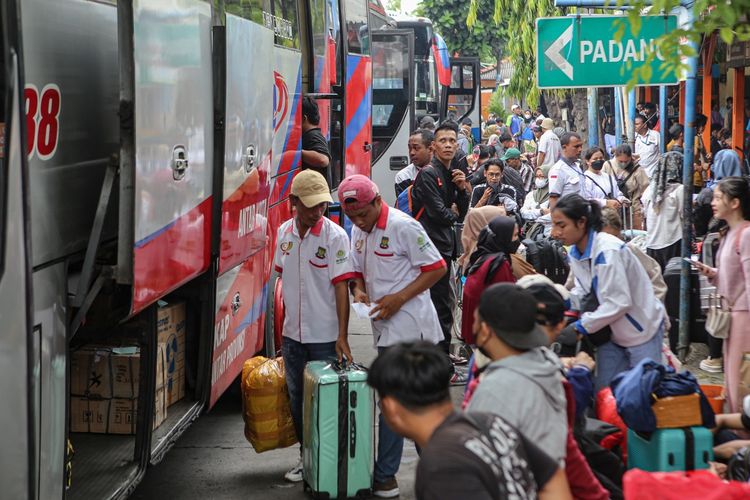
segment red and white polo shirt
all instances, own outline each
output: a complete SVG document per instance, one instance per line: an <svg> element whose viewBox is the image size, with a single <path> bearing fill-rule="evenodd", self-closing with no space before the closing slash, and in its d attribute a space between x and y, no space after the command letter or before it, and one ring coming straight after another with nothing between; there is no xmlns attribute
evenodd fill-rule
<svg viewBox="0 0 750 500"><path fill-rule="evenodd" d="M283 326L283 336L304 343L319 343L336 341L338 334L338 321L334 285L339 282L350 279L354 276L349 253L349 242L345 230L324 216L304 237L300 238L295 219L288 220L279 228L273 268L282 276L282 292L286 313Z"/></svg>
<svg viewBox="0 0 750 500"><path fill-rule="evenodd" d="M351 235L351 251L353 267L357 276L364 279L370 300L375 303L384 296L401 291L418 277L420 273L445 267L445 262L419 222L395 208L390 208L383 202L378 221L369 234L354 226ZM376 346L385 347L404 341L426 340L435 344L444 339L437 314L430 298L428 289L404 304L394 316L387 320L371 321Z"/></svg>

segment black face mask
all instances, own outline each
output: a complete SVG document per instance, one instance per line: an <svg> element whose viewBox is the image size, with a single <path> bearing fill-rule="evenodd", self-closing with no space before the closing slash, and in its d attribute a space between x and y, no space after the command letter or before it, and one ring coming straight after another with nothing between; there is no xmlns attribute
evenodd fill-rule
<svg viewBox="0 0 750 500"><path fill-rule="evenodd" d="M624 170L629 171L633 168L633 162L631 161L628 163L623 165Z"/></svg>
<svg viewBox="0 0 750 500"><path fill-rule="evenodd" d="M516 239L511 241L511 242L508 246L508 250L512 253L516 253L521 243L520 239Z"/></svg>
<svg viewBox="0 0 750 500"><path fill-rule="evenodd" d="M603 168L604 162L604 160L598 160L591 163L591 168L594 170L599 171Z"/></svg>

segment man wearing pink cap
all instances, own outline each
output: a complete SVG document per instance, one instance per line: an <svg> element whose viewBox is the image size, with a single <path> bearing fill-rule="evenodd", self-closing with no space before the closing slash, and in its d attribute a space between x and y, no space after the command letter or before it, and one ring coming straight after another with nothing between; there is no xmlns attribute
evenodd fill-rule
<svg viewBox="0 0 750 500"><path fill-rule="evenodd" d="M343 180L338 189L338 195L345 213L353 223L351 235L351 259L355 277L350 286L355 302L374 305L370 313L375 344L379 353L398 342L422 340L437 344L444 338L436 311L430 299L429 289L448 271L445 262L419 222L382 202L377 186L367 176L353 175ZM395 476L398 470L403 449L403 439L388 427L381 415L379 425L378 455L375 466L375 481L373 494L380 498L398 497L399 491Z"/></svg>

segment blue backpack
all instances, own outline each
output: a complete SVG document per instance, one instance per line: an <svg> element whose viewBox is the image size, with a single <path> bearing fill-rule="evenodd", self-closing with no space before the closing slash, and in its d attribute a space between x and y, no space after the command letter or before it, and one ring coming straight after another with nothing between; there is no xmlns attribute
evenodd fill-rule
<svg viewBox="0 0 750 500"><path fill-rule="evenodd" d="M397 198L395 205L399 210L411 216L417 220L421 217L424 211L424 207L420 208L415 214L414 212L414 200L412 194L413 183L402 191Z"/></svg>

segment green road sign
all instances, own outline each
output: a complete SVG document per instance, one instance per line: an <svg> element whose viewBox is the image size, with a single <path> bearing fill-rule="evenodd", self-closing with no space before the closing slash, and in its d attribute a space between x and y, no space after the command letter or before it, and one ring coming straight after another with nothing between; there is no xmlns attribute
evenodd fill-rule
<svg viewBox="0 0 750 500"><path fill-rule="evenodd" d="M656 49L656 38L675 29L677 25L677 16L641 16L641 27L637 36L632 35L626 16L589 16L582 17L543 18L537 19L536 31L537 39L537 86L542 88L599 87L625 85L631 78L633 69L643 66L648 55ZM658 53L651 64L652 72L651 81L640 83L653 85L676 84L679 80L672 71L665 79L659 67L664 61ZM620 41L615 41L615 34L619 25L617 19L628 24Z"/></svg>

